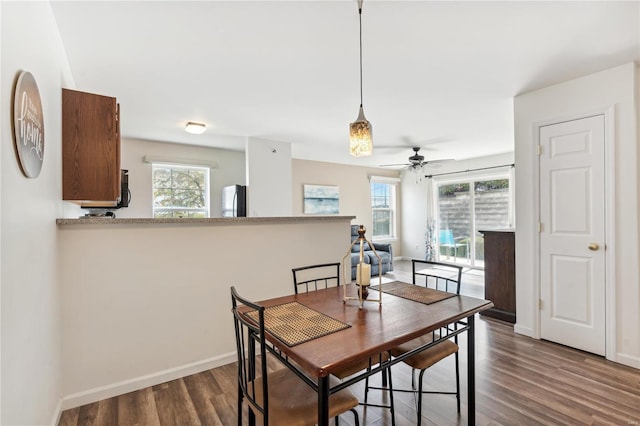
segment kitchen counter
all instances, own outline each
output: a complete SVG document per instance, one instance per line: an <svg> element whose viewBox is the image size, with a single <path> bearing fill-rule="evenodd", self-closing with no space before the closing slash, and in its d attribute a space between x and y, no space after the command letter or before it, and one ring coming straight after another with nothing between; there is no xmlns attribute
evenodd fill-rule
<svg viewBox="0 0 640 426"><path fill-rule="evenodd" d="M256 224L279 223L310 222L317 222L343 220L352 220L356 216L342 216L329 215L325 216L300 216L278 217L244 217L222 218L120 218L98 217L85 217L73 219L66 219L62 218L56 219L56 225L101 225L124 224L178 224L201 225L245 225Z"/></svg>

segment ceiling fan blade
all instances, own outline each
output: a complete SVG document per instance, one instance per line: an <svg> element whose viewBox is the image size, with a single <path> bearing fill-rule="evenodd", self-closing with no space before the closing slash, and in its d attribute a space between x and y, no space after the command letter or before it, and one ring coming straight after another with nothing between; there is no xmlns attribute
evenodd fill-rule
<svg viewBox="0 0 640 426"><path fill-rule="evenodd" d="M440 159L438 160L426 161L422 163L422 167L439 168L444 164L455 160L452 159Z"/></svg>
<svg viewBox="0 0 640 426"><path fill-rule="evenodd" d="M442 163L434 162L426 162L422 164L422 167L437 168L438 168L442 167Z"/></svg>
<svg viewBox="0 0 640 426"><path fill-rule="evenodd" d="M433 160L425 161L424 164L440 163L444 163L454 161L456 160L449 158L451 159L443 159Z"/></svg>
<svg viewBox="0 0 640 426"><path fill-rule="evenodd" d="M397 164L386 164L378 166L380 167L390 167L405 166L409 166L412 164L404 163L399 163Z"/></svg>

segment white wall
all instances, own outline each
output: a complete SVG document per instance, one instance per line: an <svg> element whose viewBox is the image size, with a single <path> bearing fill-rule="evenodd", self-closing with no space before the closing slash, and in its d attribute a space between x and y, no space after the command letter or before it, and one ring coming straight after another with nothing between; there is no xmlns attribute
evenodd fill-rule
<svg viewBox="0 0 640 426"><path fill-rule="evenodd" d="M234 361L235 351L229 286L235 285L241 294L255 301L293 293L291 268L308 264L341 261L349 242L349 217L324 217L275 221L270 218L227 220L226 224L143 224L69 225L60 227L60 263L63 286L63 352L65 409L163 382Z"/></svg>
<svg viewBox="0 0 640 426"><path fill-rule="evenodd" d="M217 168L210 168L210 217L221 217L221 191L224 186L236 184L245 184L245 156L243 152L172 143L168 143L124 138L121 144L121 168L129 170L129 186L132 196L132 200L129 206L116 211L116 217L121 218L149 218L153 216L152 178L151 173L152 165L143 161L143 157L151 156L177 162L186 161L209 163L217 163Z"/></svg>
<svg viewBox="0 0 640 426"><path fill-rule="evenodd" d="M429 188L435 178L431 179L423 178L418 180L414 174L404 172L402 180L403 203L401 208L403 228L401 253L403 257L424 259L426 241L425 237L426 229L427 210L432 200L428 200ZM507 153L498 155L443 163L441 168L428 169L429 174L436 174L447 173L499 166L514 163L514 153ZM471 176L470 172L447 176L453 179L457 179ZM477 171L485 174L495 173L495 170Z"/></svg>
<svg viewBox="0 0 640 426"><path fill-rule="evenodd" d="M73 86L66 56L49 3L45 2L1 2L1 70L0 135L2 142L0 151L1 189L0 232L2 236L0 252L1 326L1 372L2 382L0 423L7 425L35 425L50 424L55 421L62 388L61 349L62 336L61 317L61 294L58 275L58 256L56 218L64 212L61 197L61 88ZM19 70L27 70L33 74L38 85L43 107L45 127L44 161L40 175L34 179L24 177L19 167L13 144L11 117L13 86Z"/></svg>
<svg viewBox="0 0 640 426"><path fill-rule="evenodd" d="M2 384L2 330L2 278L1 280L2 272L2 246L0 243L0 424L2 421L2 396L3 396L1 383ZM2 36L2 5L0 2L0 75L2 75L2 42L1 44ZM2 220L2 183L2 169L3 171L1 160L0 163L0 224ZM2 84L0 84L0 102L4 102L4 88ZM7 127L1 124L4 122L0 116L0 129ZM0 141L4 141L5 135L4 133L0 133ZM0 241L2 241L2 228L0 225Z"/></svg>
<svg viewBox="0 0 640 426"><path fill-rule="evenodd" d="M537 178L534 130L537 123L547 123L556 119L574 118L578 115L604 111L611 107L614 114L614 126L607 135L613 134L613 140L608 141L614 154L613 177L616 191L607 194L612 200L615 213L613 234L607 237L615 256L609 276L613 278L615 297L613 301L615 326L615 353L608 353L607 357L622 363L640 368L640 299L639 250L638 239L639 235L638 122L638 105L637 66L631 63L516 97L515 99L516 175L517 188L516 195L516 278L517 320L515 331L535 337L539 337L539 317L537 307L539 288L536 266L537 252L537 221L538 201L535 196Z"/></svg>
<svg viewBox="0 0 640 426"><path fill-rule="evenodd" d="M293 215L298 216L304 216L303 201L303 188L305 184L328 185L334 185L339 187L339 214L356 216L351 224L363 224L368 229L372 227L371 193L369 176L399 177L400 173L398 170L352 166L323 162L293 159L292 163L293 179L291 190L293 197ZM400 256L400 248L398 240L391 241L394 251L394 256ZM400 207L402 200L402 192L398 184L397 191L397 202ZM401 238L402 221L398 219L398 238ZM371 233L367 233L367 238L371 239Z"/></svg>
<svg viewBox="0 0 640 426"><path fill-rule="evenodd" d="M291 145L287 143L255 138L247 138L246 145L246 165L248 190L247 199L248 209L247 216L254 217L265 217L292 216L292 197L290 189L292 180L291 161Z"/></svg>

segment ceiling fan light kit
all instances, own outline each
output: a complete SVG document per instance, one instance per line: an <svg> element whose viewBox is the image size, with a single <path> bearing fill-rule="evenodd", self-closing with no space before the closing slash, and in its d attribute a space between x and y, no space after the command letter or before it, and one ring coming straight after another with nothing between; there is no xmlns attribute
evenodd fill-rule
<svg viewBox="0 0 640 426"><path fill-rule="evenodd" d="M362 6L363 0L358 0L359 22L360 48L359 46L360 60L360 104L359 113L356 121L350 124L350 141L349 145L350 153L353 157L368 156L373 155L372 127L371 123L365 118L363 108L362 70Z"/></svg>
<svg viewBox="0 0 640 426"><path fill-rule="evenodd" d="M418 173L426 166L437 167L441 167L442 164L453 160L451 159L442 159L438 160L424 161L425 157L419 153L421 147L412 147L414 154L408 157L408 163L394 164L389 164L381 165L381 167L397 166L401 166L409 172L413 172Z"/></svg>
<svg viewBox="0 0 640 426"><path fill-rule="evenodd" d="M413 147L414 155L410 156L408 159L413 167L419 166L423 166L424 156L419 154L420 147Z"/></svg>

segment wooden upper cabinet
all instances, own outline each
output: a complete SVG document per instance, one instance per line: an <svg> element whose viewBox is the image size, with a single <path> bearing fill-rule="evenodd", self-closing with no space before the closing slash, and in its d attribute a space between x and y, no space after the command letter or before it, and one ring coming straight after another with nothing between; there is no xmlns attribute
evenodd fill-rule
<svg viewBox="0 0 640 426"><path fill-rule="evenodd" d="M62 114L63 200L75 203L85 207L112 207L117 205L121 194L120 181L120 121L119 106L115 98L72 90L62 89Z"/></svg>

